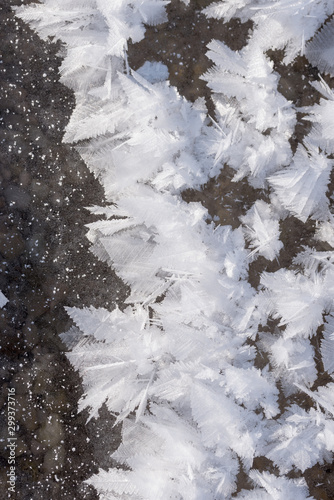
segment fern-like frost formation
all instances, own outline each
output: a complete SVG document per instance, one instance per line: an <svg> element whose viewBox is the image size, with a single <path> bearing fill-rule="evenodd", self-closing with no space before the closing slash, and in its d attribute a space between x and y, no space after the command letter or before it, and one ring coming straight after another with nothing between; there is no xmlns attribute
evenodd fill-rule
<svg viewBox="0 0 334 500"><path fill-rule="evenodd" d="M291 146L299 109L279 92L279 77L269 56L269 49L283 49L286 64L303 54L323 72L332 74L332 22L322 25L334 12L334 1L227 0L210 4L203 13L227 23L233 16L254 23L247 45L237 53L216 39L209 44L207 54L213 64L203 77L211 90L216 115L209 120L203 98L191 104L169 84L167 68L157 63L147 62L135 73L127 63L127 43L143 39L146 25L165 21L167 1L47 0L17 9L17 14L43 37L58 37L66 46L60 71L62 82L75 91L76 105L63 139L73 144L104 187L108 206L89 207L101 219L89 225L88 234L93 254L110 265L131 289L124 307L109 310L89 307L67 309L76 326L61 336L71 350L67 356L83 377L84 392L79 408L88 408L93 419L104 402L117 423L122 423L122 443L113 455L120 467L100 471L89 480L103 499L169 500L174 499L311 500L303 472L316 464L331 461L334 448L334 410L333 383L314 385L319 375L319 360L329 377L333 375L334 331L334 229L329 192L333 159L333 92L323 78L313 85L321 100L303 111L312 128L294 152ZM233 182L246 182L259 193L259 199L244 211L238 227L214 224L200 202L185 203L180 194L187 188L198 189L227 165L235 172ZM283 245L282 228L287 218L317 224L314 241L329 245L326 251L304 246L287 268L279 264ZM261 260L277 267L270 272L260 271L259 284L252 284L249 273ZM273 465L270 472L257 469L254 460L264 458ZM250 480L248 489L237 487L241 470ZM319 353L313 341L322 329ZM289 399L298 393L300 404ZM302 404L303 397L314 403Z"/></svg>

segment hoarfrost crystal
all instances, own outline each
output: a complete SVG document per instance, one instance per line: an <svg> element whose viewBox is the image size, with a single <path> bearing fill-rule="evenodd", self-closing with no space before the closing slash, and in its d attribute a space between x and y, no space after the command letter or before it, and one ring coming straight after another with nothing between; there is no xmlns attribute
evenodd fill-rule
<svg viewBox="0 0 334 500"><path fill-rule="evenodd" d="M333 382L316 386L320 356L327 374L333 375L334 232L332 211L333 91L323 79L312 84L322 97L310 107L299 109L281 94L280 78L270 57L274 49L283 49L283 65L304 54L323 71L331 73L333 0L323 1L247 0L216 2L204 9L205 15L228 21L233 17L254 22L247 44L238 53L216 39L208 45L208 56L213 64L203 77L211 90L215 109L210 123L203 98L191 104L169 84L166 66L149 61L136 72L129 67L127 56L128 39L134 43L145 37L145 25L165 22L167 2L160 0L129 1L83 0L45 0L40 4L20 7L16 13L43 37L56 36L65 44L64 59L60 70L62 81L75 91L76 105L63 140L74 143L84 160L103 185L108 204L89 208L98 219L87 226L92 253L110 265L130 288L130 295L121 308L67 308L76 326L61 336L70 349L68 357L81 374L85 393L78 406L94 418L104 402L122 428L122 443L112 456L121 466L100 471L87 481L97 489L101 499L169 500L222 499L261 500L311 499L302 473L310 467L333 459L334 443L333 408ZM259 198L243 206L239 227L214 225L202 203L186 203L181 195L185 188L199 189L227 166L234 170L233 185L250 186ZM314 226L313 236L304 248L296 241L288 261L284 249L289 219ZM312 126L296 150L292 147L299 111ZM276 475L255 469L255 457L266 457L279 471ZM254 489L239 489L240 468L253 481ZM312 401L308 408L290 402L296 392ZM300 471L300 477L289 479L290 472ZM314 340L322 338L318 349ZM328 245L319 250L311 246Z"/></svg>

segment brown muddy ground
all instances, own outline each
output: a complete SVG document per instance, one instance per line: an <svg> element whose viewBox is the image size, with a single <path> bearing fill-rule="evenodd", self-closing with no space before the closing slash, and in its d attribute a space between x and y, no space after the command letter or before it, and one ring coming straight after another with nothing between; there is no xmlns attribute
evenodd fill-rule
<svg viewBox="0 0 334 500"><path fill-rule="evenodd" d="M0 7L2 63L0 67L1 100L0 217L0 288L10 301L0 313L0 373L2 380L0 427L0 482L5 485L8 454L6 447L7 432L6 407L8 388L13 386L16 391L18 448L16 457L17 475L15 499L29 500L69 498L75 500L97 500L96 491L82 485L82 481L97 470L97 465L107 468L111 464L107 454L118 445L119 432L113 430L106 414L85 427L86 414L78 415L76 410L81 391L80 380L67 361L58 334L68 330L70 323L63 306L89 305L109 307L124 300L127 290L110 269L90 254L84 225L94 220L83 207L102 203L103 195L101 187L88 171L72 148L61 143L63 131L74 104L73 94L59 83L57 45L43 42L12 15L10 7L16 4L15 0L1 0ZM192 1L188 7L178 0L173 0L168 7L169 22L155 27L147 27L146 39L129 47L129 64L136 70L147 60L160 61L168 66L171 84L176 86L181 94L191 100L204 95L211 116L214 112L209 91L200 77L209 67L205 46L213 38L221 40L237 51L246 43L251 25L234 20L226 25L214 20L207 21L198 10L211 1ZM238 226L240 218L257 198L268 199L268 193L250 188L246 182L232 183L232 171L225 166L218 178L210 180L199 192L189 190L183 193L185 201L201 201L218 223ZM292 217L282 223L283 248L278 265L259 258L251 267L250 280L253 286L258 286L260 271L274 271L279 266L291 266L293 257L306 244L320 245L313 240L314 226L312 222L303 223ZM291 67L282 67L280 53L274 53L275 68L281 74L280 91L299 106L310 104L318 97L307 81L318 78L316 69L311 67L304 58L299 58ZM334 464L316 465L304 474L314 498L324 500L334 499ZM293 149L308 130L308 123L299 121L292 142ZM271 462L263 457L254 461L255 468L276 472ZM237 489L252 488L241 469ZM320 377L317 384L326 382L326 375L319 363ZM281 400L282 408L292 401ZM301 402L306 406L313 403L305 399Z"/></svg>

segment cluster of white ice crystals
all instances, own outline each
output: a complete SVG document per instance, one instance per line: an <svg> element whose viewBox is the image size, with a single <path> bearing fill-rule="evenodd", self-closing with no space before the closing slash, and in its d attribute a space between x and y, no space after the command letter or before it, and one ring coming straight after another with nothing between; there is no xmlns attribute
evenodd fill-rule
<svg viewBox="0 0 334 500"><path fill-rule="evenodd" d="M328 195L334 148L334 93L323 80L315 86L322 96L318 104L303 110L313 127L294 154L289 144L296 125L296 107L278 92L279 79L267 50L284 49L284 63L290 63L299 53L308 55L312 64L319 59L321 71L333 73L333 23L323 24L334 12L334 1L314 0L226 0L209 5L204 14L226 21L235 16L255 23L247 45L238 53L217 40L210 42L208 56L215 63L205 76L215 104L214 126L209 126L204 101L188 102L162 77L148 80L127 66L127 40L138 41L144 37L146 24L158 24L166 19L165 0L44 0L38 4L18 9L17 14L32 25L42 37L54 36L65 42L66 52L61 69L62 81L74 90L77 104L65 134L66 141L76 144L82 158L102 183L109 205L90 209L102 219L90 225L88 234L95 256L109 263L132 291L125 307L113 309L73 308L67 310L77 326L62 336L72 349L68 357L82 375L85 392L79 407L88 408L93 418L103 403L122 425L122 443L113 456L120 466L98 473L89 480L103 499L170 500L213 500L234 498L246 500L303 500L311 498L302 473L317 463L332 459L334 448L334 383L311 389L318 376L312 337L323 327L319 362L330 375L334 373L334 253L305 247L290 267L262 273L257 289L248 282L249 265L259 258L278 262L283 245L279 223L290 215L304 222L311 218L317 223L316 239L334 247L334 226ZM197 189L226 165L235 170L235 182L247 180L252 187L268 192L267 202L259 199L240 219L239 228L209 224L207 210L199 203L185 203L179 194L186 188ZM314 402L313 406L290 404L288 398L296 392ZM273 464L270 472L254 468L255 457L264 457ZM250 479L249 489L236 489L240 469ZM286 477L291 470L302 472L297 480ZM279 404L279 396L285 397L286 405ZM269 319L276 327L267 327Z"/></svg>

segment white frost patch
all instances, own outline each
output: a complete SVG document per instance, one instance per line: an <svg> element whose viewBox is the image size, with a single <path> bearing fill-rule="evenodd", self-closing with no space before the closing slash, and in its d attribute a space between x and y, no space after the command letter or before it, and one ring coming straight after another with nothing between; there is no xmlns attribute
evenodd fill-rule
<svg viewBox="0 0 334 500"><path fill-rule="evenodd" d="M0 307L3 307L8 301L8 300L2 292L0 290Z"/></svg>
<svg viewBox="0 0 334 500"><path fill-rule="evenodd" d="M160 62L156 62L146 61L137 71L140 75L151 83L155 83L161 81L168 80L169 74L167 66Z"/></svg>

